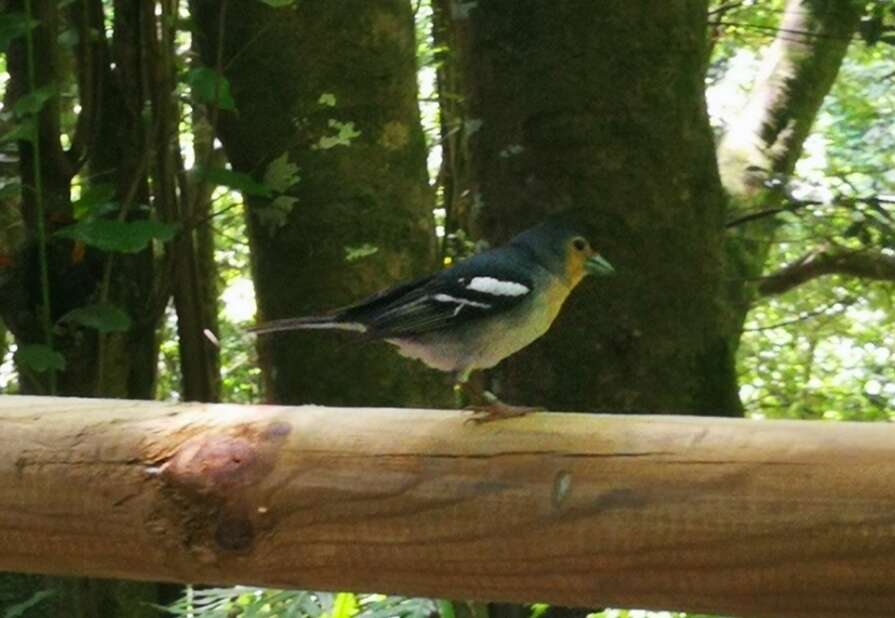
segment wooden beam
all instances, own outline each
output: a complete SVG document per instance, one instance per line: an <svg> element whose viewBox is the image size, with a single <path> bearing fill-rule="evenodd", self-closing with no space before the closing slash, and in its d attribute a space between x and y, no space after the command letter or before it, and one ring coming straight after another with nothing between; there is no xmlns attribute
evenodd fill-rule
<svg viewBox="0 0 895 618"><path fill-rule="evenodd" d="M469 415L455 411L216 405L0 396L0 570L84 576L379 592L470 599L691 610L749 617L891 617L895 608L895 424L878 424L729 420L685 417L543 414L478 426L464 422Z"/></svg>

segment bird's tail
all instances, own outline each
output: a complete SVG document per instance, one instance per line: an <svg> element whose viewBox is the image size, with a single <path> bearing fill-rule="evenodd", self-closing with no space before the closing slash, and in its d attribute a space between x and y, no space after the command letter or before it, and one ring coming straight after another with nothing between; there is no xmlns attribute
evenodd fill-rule
<svg viewBox="0 0 895 618"><path fill-rule="evenodd" d="M364 332L367 328L359 323L340 320L338 315L333 316L313 316L275 320L257 325L248 329L249 331L259 335L277 332L308 329L345 330Z"/></svg>

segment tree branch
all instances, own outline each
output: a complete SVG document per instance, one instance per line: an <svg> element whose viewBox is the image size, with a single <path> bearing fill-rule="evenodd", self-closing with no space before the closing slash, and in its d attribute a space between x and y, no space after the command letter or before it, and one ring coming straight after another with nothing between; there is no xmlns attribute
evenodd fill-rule
<svg viewBox="0 0 895 618"><path fill-rule="evenodd" d="M780 25L775 30L777 37L765 54L759 78L756 82L744 111L729 123L729 128L717 150L723 185L740 206L764 191L767 178L786 178L791 174L821 103L832 85L847 49L856 32L864 3L851 0L831 0L821 1L788 0Z"/></svg>
<svg viewBox="0 0 895 618"><path fill-rule="evenodd" d="M103 108L103 94L107 88L106 84L111 78L110 57L105 31L103 6L101 0L88 0L83 2L74 2L70 8L72 19L78 31L76 66L81 111L78 113L70 148L67 153L73 168L77 170L89 159L96 142L98 126L97 119Z"/></svg>
<svg viewBox="0 0 895 618"><path fill-rule="evenodd" d="M895 199L880 195L860 196L856 197L844 196L838 196L831 200L827 201L798 199L787 194L784 204L778 207L768 208L747 212L729 221L725 225L726 229L734 228L753 221L762 220L786 212L796 212L810 206L819 206L827 204L849 209L856 209L860 204L872 209L883 216L891 220L891 216L883 207L895 203Z"/></svg>
<svg viewBox="0 0 895 618"><path fill-rule="evenodd" d="M813 251L778 271L766 277L757 288L762 295L775 295L780 294L821 276L836 274L875 280L895 281L895 256L874 250L852 251L829 245Z"/></svg>

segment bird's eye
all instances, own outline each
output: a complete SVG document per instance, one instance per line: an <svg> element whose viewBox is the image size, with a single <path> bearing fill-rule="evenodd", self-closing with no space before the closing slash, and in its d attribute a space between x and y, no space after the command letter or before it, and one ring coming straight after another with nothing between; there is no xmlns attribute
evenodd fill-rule
<svg viewBox="0 0 895 618"><path fill-rule="evenodd" d="M574 248L578 251L583 251L587 248L588 244L586 240L582 238L575 238L572 243Z"/></svg>

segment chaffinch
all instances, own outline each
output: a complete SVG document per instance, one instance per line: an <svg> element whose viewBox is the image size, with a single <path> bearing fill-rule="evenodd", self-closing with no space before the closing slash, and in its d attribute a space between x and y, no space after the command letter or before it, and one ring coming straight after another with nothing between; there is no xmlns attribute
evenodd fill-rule
<svg viewBox="0 0 895 618"><path fill-rule="evenodd" d="M467 381L472 370L489 368L536 340L548 330L569 294L587 274L609 275L614 273L613 266L593 250L578 226L560 219L550 219L510 239L506 245L474 255L442 271L386 289L360 302L325 315L284 319L261 324L251 330L259 334L300 329L340 329L360 332L365 340L384 340L397 346L402 355L420 360L432 368L455 373L459 386L486 405L475 408L486 413L478 422L516 416L539 409L506 404L487 391L476 391Z"/></svg>

